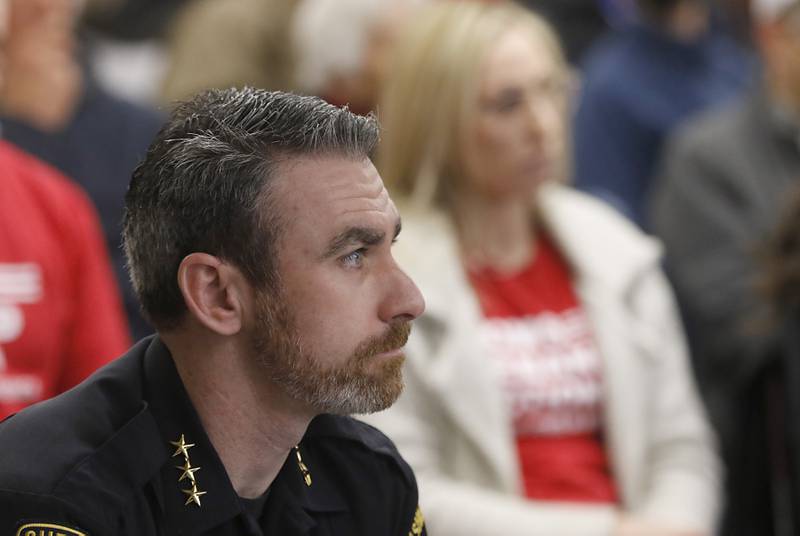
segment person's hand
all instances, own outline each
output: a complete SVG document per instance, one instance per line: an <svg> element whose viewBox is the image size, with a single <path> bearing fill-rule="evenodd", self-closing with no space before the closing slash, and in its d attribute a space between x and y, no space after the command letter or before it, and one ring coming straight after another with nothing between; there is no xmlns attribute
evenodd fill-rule
<svg viewBox="0 0 800 536"><path fill-rule="evenodd" d="M662 522L621 514L618 519L613 536L709 536L703 532L676 528Z"/></svg>

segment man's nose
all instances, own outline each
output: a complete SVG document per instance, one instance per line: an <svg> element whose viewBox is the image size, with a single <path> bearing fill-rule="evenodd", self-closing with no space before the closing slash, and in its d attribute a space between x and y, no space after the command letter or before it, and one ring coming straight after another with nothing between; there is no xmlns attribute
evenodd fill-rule
<svg viewBox="0 0 800 536"><path fill-rule="evenodd" d="M380 313L381 320L387 323L399 321L410 321L420 316L425 311L425 301L419 289L411 279L400 267L395 265L393 269L391 282L386 282L390 285Z"/></svg>

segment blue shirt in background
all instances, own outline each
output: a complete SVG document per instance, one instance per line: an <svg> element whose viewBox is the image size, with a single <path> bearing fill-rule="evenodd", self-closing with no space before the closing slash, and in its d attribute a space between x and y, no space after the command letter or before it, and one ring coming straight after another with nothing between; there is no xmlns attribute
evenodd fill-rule
<svg viewBox="0 0 800 536"><path fill-rule="evenodd" d="M598 43L588 55L584 66L582 87L574 121L575 176L574 181L576 186L609 202L643 228L647 228L645 217L648 194L663 143L669 134L680 122L701 111L717 105L738 94L749 85L755 71L753 55L719 32L712 32L693 43L680 42L653 27L635 23L609 35Z"/></svg>

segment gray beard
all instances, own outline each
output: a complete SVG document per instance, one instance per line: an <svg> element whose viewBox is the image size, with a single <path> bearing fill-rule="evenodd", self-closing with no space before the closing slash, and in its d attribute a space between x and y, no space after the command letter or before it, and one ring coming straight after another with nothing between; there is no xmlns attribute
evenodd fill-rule
<svg viewBox="0 0 800 536"><path fill-rule="evenodd" d="M257 297L257 325L253 335L253 348L258 360L264 367L273 383L281 388L287 396L304 404L319 413L330 413L343 415L372 413L389 408L397 399L403 390L402 369L404 356L393 357L374 372L369 372L370 362L376 353L404 345L411 325L403 325L391 328L385 335L363 340L343 364L333 367L322 367L322 359L305 351L291 315L282 298L262 294Z"/></svg>

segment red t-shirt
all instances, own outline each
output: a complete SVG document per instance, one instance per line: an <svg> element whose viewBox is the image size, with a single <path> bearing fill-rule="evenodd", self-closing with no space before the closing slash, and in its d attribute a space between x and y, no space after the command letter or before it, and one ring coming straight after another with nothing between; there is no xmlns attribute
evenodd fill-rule
<svg viewBox="0 0 800 536"><path fill-rule="evenodd" d="M0 419L32 403L54 396L78 383L96 369L126 350L130 341L120 299L94 209L84 194L53 169L5 142L0 143Z"/></svg>
<svg viewBox="0 0 800 536"><path fill-rule="evenodd" d="M602 364L587 317L574 292L569 267L547 236L539 235L534 261L518 273L506 275L490 270L473 271L469 275L485 315L480 334L490 350L499 381L510 405L526 496L534 499L560 501L616 502L617 496L602 439Z"/></svg>

